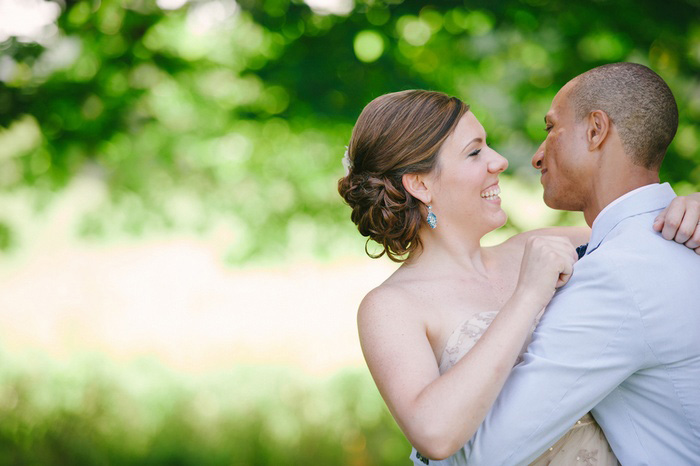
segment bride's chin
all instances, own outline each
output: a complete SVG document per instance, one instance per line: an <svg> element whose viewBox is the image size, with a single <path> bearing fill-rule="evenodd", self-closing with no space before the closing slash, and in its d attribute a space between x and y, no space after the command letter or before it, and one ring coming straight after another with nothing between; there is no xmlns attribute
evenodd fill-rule
<svg viewBox="0 0 700 466"><path fill-rule="evenodd" d="M483 237L484 236L494 231L499 229L505 225L507 221L507 216L505 212L501 211L499 216L486 219L482 219L482 221L477 225L473 223L470 225L474 229L478 229Z"/></svg>
<svg viewBox="0 0 700 466"><path fill-rule="evenodd" d="M502 213L502 218L499 223L498 225L494 230L502 227L507 223L508 217L505 211L501 211Z"/></svg>
<svg viewBox="0 0 700 466"><path fill-rule="evenodd" d="M507 215L502 211L501 210L502 214L497 218L493 219L493 220L488 226L488 231L484 234L487 234L499 229L503 227L507 222Z"/></svg>

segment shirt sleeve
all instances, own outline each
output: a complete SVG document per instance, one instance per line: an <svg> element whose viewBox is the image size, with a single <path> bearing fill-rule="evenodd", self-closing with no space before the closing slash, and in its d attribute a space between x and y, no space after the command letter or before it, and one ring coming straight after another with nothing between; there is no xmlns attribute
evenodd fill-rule
<svg viewBox="0 0 700 466"><path fill-rule="evenodd" d="M629 376L646 364L650 356L644 341L644 331L639 311L613 264L613 259L603 254L593 254L586 257L577 264L571 281L557 292L540 321L521 363L514 368L495 403L475 435L455 456L457 463L472 466L485 466L527 464L535 459L562 436L583 415L596 405Z"/></svg>

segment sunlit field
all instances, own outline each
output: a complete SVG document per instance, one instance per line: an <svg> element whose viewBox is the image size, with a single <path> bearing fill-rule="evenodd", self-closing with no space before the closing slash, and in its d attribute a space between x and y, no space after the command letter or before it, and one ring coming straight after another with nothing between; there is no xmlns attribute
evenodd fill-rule
<svg viewBox="0 0 700 466"><path fill-rule="evenodd" d="M225 250L231 240L219 230L202 236L172 232L168 236L143 238L116 237L92 243L77 240L73 232L87 187L78 182L40 215L25 219L27 245L5 255L0 275L0 360L1 464L395 464L407 456L407 445L387 412L362 363L353 317L361 296L394 270L392 263L352 257L327 263L311 257L304 261L281 261L275 266L233 267L225 263ZM0 204L21 211L22 200L5 198Z"/></svg>

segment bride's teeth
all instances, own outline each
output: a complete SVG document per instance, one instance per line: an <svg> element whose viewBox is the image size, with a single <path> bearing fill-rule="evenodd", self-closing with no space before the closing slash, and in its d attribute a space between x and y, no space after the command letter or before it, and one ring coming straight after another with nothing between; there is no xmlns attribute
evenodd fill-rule
<svg viewBox="0 0 700 466"><path fill-rule="evenodd" d="M487 199L493 199L497 198L500 193L500 188L496 187L497 188L493 189L481 194L481 197Z"/></svg>

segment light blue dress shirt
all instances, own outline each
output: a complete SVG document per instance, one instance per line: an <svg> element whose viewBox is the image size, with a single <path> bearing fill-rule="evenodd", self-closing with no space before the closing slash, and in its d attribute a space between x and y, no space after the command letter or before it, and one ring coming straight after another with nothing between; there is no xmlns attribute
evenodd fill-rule
<svg viewBox="0 0 700 466"><path fill-rule="evenodd" d="M515 367L494 405L476 434L451 460L455 463L473 466L519 465L531 462L557 440L586 412L592 410L622 465L700 465L700 256L684 246L664 239L651 228L654 218L676 195L667 183L632 194L601 214L596 220L586 254L575 266L571 280L555 294L535 331L522 363Z"/></svg>

